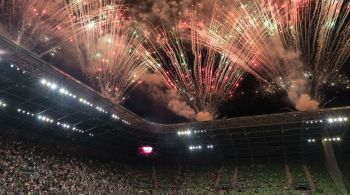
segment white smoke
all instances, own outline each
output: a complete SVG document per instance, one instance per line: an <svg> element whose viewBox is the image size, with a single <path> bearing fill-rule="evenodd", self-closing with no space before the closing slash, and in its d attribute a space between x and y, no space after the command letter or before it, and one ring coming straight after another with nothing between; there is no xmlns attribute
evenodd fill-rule
<svg viewBox="0 0 350 195"><path fill-rule="evenodd" d="M170 111L174 112L178 116L184 117L190 120L203 121L207 121L215 119L212 114L208 112L200 111L202 112L196 112L191 106L187 104L177 92L176 90L168 90L164 85L161 78L158 74L150 73L146 73L143 77L146 93L150 95L154 100L167 107Z"/></svg>
<svg viewBox="0 0 350 195"><path fill-rule="evenodd" d="M319 102L311 97L309 82L308 78L305 78L304 73L306 69L305 65L302 60L299 53L294 50L287 50L283 48L271 47L271 53L275 54L279 60L279 62L275 63L280 65L275 69L279 69L279 73L282 78L282 81L289 82L288 87L284 90L286 90L288 95L288 99L294 104L296 110L301 111L313 111L319 109ZM280 63L283 65L278 64Z"/></svg>
<svg viewBox="0 0 350 195"><path fill-rule="evenodd" d="M193 119L194 118L196 114L194 110L185 102L181 100L181 98L177 95L176 91L172 90L168 90L166 93L166 97L168 102L168 109L180 116L182 116L189 119Z"/></svg>
<svg viewBox="0 0 350 195"><path fill-rule="evenodd" d="M196 121L209 121L214 119L214 117L212 113L206 112L198 112L196 115Z"/></svg>
<svg viewBox="0 0 350 195"><path fill-rule="evenodd" d="M301 94L300 97L296 103L295 108L300 111L313 111L318 109L319 107L319 102L315 101L317 100L312 100L310 96L307 94Z"/></svg>
<svg viewBox="0 0 350 195"><path fill-rule="evenodd" d="M312 99L310 95L307 92L307 84L306 80L302 79L297 80L291 81L292 84L287 91L289 100L295 105L295 109L299 111L313 111L318 109L319 107L319 102L316 100Z"/></svg>
<svg viewBox="0 0 350 195"><path fill-rule="evenodd" d="M194 12L201 15L201 18L208 17L208 13L211 13L215 3L215 1L199 0L143 0L145 1L138 0L137 3L130 3L128 10L128 14L131 18L132 22L139 26L142 30L146 31L149 29L149 25L160 26L170 28L177 26L181 21L185 20L185 21L189 20Z"/></svg>

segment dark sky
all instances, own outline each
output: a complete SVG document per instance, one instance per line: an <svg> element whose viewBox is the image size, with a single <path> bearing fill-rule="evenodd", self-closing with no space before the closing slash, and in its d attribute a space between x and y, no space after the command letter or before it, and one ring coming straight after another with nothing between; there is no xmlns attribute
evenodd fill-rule
<svg viewBox="0 0 350 195"><path fill-rule="evenodd" d="M260 84L252 76L248 76L243 82L236 96L231 100L222 104L219 111L219 118L226 118L273 113L282 112L288 112L293 110L293 105L288 101L287 96L284 92L268 96L263 96L260 94L255 94ZM178 116L166 108L166 106L155 100L143 90L142 90L143 85L139 86L131 93L129 98L123 104L124 106L147 120L160 123L175 123L189 121L186 119ZM321 107L329 107L350 105L350 91L343 91L331 88L323 90L324 98L324 102L330 101L328 104ZM138 19L150 19L151 18L159 21L159 18L150 16L152 3L152 1L144 0L127 0L126 2L136 7L130 11L139 17ZM60 57L54 59L54 64L58 65L58 67L75 77L86 82L86 79L79 72L76 68L64 66L61 64L68 64L72 63L69 58L58 58ZM165 0L155 0L154 3L161 7L165 4ZM349 74L350 61L344 66L349 68L346 69ZM162 15L166 14L171 15L170 13L164 12ZM52 61L52 59L47 58L46 60ZM183 2L189 2L192 0L187 0Z"/></svg>
<svg viewBox="0 0 350 195"><path fill-rule="evenodd" d="M256 91L259 86L259 82L249 75L242 84L240 89L237 93L237 96L228 102L224 102L220 108L219 118L228 118L246 116L294 111L293 105L287 100L287 94L282 92L278 94L267 96L256 94ZM144 91L136 88L130 96L130 98L123 105L147 120L160 123L170 123L185 122L189 120L178 116L173 113L143 92ZM344 106L350 105L350 90L346 91L332 88L329 88L324 91L324 102L328 102L327 105L323 105L321 106L326 108Z"/></svg>
<svg viewBox="0 0 350 195"><path fill-rule="evenodd" d="M251 76L248 75L244 81L241 84L236 96L229 101L222 104L219 110L219 118L228 118L272 113L287 112L293 111L293 105L288 101L287 96L284 92L277 94L265 96L267 95L256 94L256 91L259 87L259 82ZM163 104L154 99L144 90L144 86L140 85L133 90L128 98L123 104L123 106L147 120L160 123L175 123L188 121L188 119L178 116L172 112ZM350 91L342 90L335 88L327 88L322 93L324 97L323 103L327 102L327 104L320 107L327 107L325 108L350 105ZM59 68L76 78L88 84L87 80L75 66L65 66L71 63L72 58L69 58L56 56L55 58L45 57L44 59L54 64ZM345 65L347 72L349 76L350 63L350 59Z"/></svg>
<svg viewBox="0 0 350 195"><path fill-rule="evenodd" d="M265 96L260 94L256 94L256 91L259 87L259 82L251 76L248 76L241 85L241 86L236 96L231 100L222 104L219 111L219 118L226 118L263 114L282 112L287 112L295 110L287 98L287 94L284 92L277 94ZM204 13L211 10L209 1L201 0L194 1L192 0L183 0L179 1L171 0L147 0L141 1L137 0L128 0L126 1L131 7L131 13L136 15L131 17L137 17L138 20L146 19L155 22L162 20L162 22L171 24L175 21L173 16L180 12L184 15L184 11L192 4L205 5L199 10ZM140 89L141 86L133 92L128 100L123 105L146 119L154 122L165 123L183 122L188 120L176 115L167 109L166 106L151 98ZM332 88L327 88L322 93L324 98L323 102L328 102L326 106L321 104L321 107L329 107L350 105L350 91L343 91ZM346 72L349 73L350 65L350 60L345 67L348 67ZM179 4L173 4L169 2L176 2ZM183 15L177 17L183 17Z"/></svg>

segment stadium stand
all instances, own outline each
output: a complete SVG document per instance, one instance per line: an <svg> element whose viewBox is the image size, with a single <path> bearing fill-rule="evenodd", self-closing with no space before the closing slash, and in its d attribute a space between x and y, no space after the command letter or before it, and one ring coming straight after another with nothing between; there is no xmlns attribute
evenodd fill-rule
<svg viewBox="0 0 350 195"><path fill-rule="evenodd" d="M307 187L306 188L310 187L308 185L307 179L306 179L302 165L302 163L298 162L300 163L294 163L290 165L293 181L293 183L294 187L303 186Z"/></svg>
<svg viewBox="0 0 350 195"><path fill-rule="evenodd" d="M319 164L311 164L308 166L312 176L313 181L315 182L316 190L316 194L341 194L341 191L339 191L335 184L332 180L330 176L327 172L325 167Z"/></svg>
<svg viewBox="0 0 350 195"><path fill-rule="evenodd" d="M224 165L223 169L221 176L220 174L219 187L222 189L228 189L232 188L233 178L235 167L234 165Z"/></svg>
<svg viewBox="0 0 350 195"><path fill-rule="evenodd" d="M283 165L256 165L254 166L245 166L239 167L238 178L239 178L236 184L234 189L238 191L235 192L246 194L276 194L280 193L284 191L288 191L287 183L287 179L286 175L284 171Z"/></svg>
<svg viewBox="0 0 350 195"><path fill-rule="evenodd" d="M205 192L211 192L213 191L215 182L217 178L217 172L218 168L214 166L208 166L198 165L196 166L187 166L184 171L183 178L183 182L181 186L182 189L186 189L189 191L196 192L197 194L201 194Z"/></svg>
<svg viewBox="0 0 350 195"><path fill-rule="evenodd" d="M141 194L255 194L308 194L312 191L301 191L288 187L288 178L283 164L262 164L249 166L245 165L238 166L226 162L223 166L219 166L207 164L197 164L159 165L151 166L138 164L138 165L120 162L115 163L94 158L83 155L71 153L62 146L44 143L11 136L1 136L0 149L0 194L34 194L38 193L65 194ZM327 172L326 168L318 163L309 163L307 167L316 186L315 194L342 194L338 189ZM290 166L294 185L308 183L301 163L294 163ZM233 177L238 169L237 181ZM217 182L218 186L214 187Z"/></svg>
<svg viewBox="0 0 350 195"><path fill-rule="evenodd" d="M1 169L0 194L22 194L45 193L82 194L88 192L92 194L115 194L132 193L136 190L128 183L127 172L121 165L116 165L112 163L98 163L94 160L81 157L78 155L68 154L56 147L49 145L44 145L10 137L1 137L0 148L0 165Z"/></svg>

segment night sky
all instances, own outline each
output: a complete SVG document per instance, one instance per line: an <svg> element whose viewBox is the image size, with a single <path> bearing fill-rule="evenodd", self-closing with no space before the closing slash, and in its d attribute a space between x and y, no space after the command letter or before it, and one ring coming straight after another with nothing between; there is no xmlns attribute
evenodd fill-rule
<svg viewBox="0 0 350 195"><path fill-rule="evenodd" d="M227 118L265 114L294 111L293 105L289 101L285 92L277 93L279 94L267 95L257 94L256 92L259 88L260 83L256 79L249 75L248 75L241 85L234 98L227 102L222 103L219 112L219 118ZM147 120L160 123L170 123L185 122L189 120L178 116L169 110L166 105L162 104L157 100L153 99L142 84L132 91L129 97L123 104L123 106ZM126 1L131 7L128 14L132 14L135 19L140 21L147 20L154 22L159 22L171 24L171 22L167 21L167 17L171 18L172 14L180 12L187 6L191 4L192 0L183 1L185 3L176 7L167 7L169 1L160 0L152 1L137 1L130 0ZM321 104L321 107L333 107L350 105L350 90L346 91L334 88L327 88L322 92L324 99ZM88 84L87 80L75 66L67 66L67 64L73 64L72 58L56 56L54 59L47 57L45 59L54 64L61 69L82 81ZM347 73L349 76L350 61L348 61L343 72Z"/></svg>
<svg viewBox="0 0 350 195"><path fill-rule="evenodd" d="M265 96L257 94L256 93L260 83L251 76L248 76L243 82L236 96L229 101L223 103L220 109L220 114L219 118L227 118L275 113L288 112L295 111L292 104L287 100L287 94L283 93L276 94L269 96ZM168 110L165 106L161 105L155 100L154 100L146 93L142 90L140 85L139 88L133 91L128 100L124 104L125 107L147 120L160 123L169 123L186 122L188 119L180 117ZM325 108L344 106L350 105L350 91L341 90L333 88L329 88L324 90L324 99L323 103L328 103L325 105L321 106Z"/></svg>
<svg viewBox="0 0 350 195"><path fill-rule="evenodd" d="M224 118L228 118L246 116L266 114L295 111L293 106L288 99L286 93L282 92L278 94L268 95L257 94L256 91L258 90L261 83L252 76L248 75L241 85L235 96L229 101L222 103L219 112L219 119ZM172 123L185 122L189 121L187 118L181 117L170 111L167 107L151 97L149 93L145 90L145 86L141 84L134 89L127 100L123 104L123 106L145 119L153 122L164 123ZM347 91L335 88L328 88L323 91L324 100L321 104L321 107L328 108L333 107L346 106L350 105L350 90ZM52 63L57 67L89 85L87 79L73 66L66 66L67 60L70 61L70 59L56 57L53 59L49 57L44 58ZM343 67L347 67L345 71L349 73L350 61Z"/></svg>

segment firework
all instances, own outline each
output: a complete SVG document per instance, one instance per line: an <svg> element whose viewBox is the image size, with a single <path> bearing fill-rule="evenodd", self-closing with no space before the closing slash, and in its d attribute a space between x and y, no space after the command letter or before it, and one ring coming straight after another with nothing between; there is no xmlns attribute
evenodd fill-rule
<svg viewBox="0 0 350 195"><path fill-rule="evenodd" d="M200 42L198 33L193 30L187 31L183 29L173 29L170 33L163 30L156 30L155 35L157 49L155 53L155 58L149 62L154 70L161 75L164 82L169 89L177 92L182 98L194 111L192 116L188 116L188 118L199 120L210 120L217 117L218 109L222 102L234 96L235 91L239 86L239 84L243 77L243 73L236 64L223 55L204 45Z"/></svg>
<svg viewBox="0 0 350 195"><path fill-rule="evenodd" d="M308 95L315 106L310 109L316 109L321 98L320 89L336 80L350 54L350 13L349 1L341 0L318 1L304 0L292 0L284 1L276 0L274 1L252 1L248 2L238 1L229 1L231 6L219 7L216 12L217 18L211 25L218 23L215 27L208 27L204 30L200 30L203 41L225 54L232 59L240 58L242 68L251 73L263 81L273 84L276 89L280 88L288 92L289 97L299 110L306 110L297 106L302 95ZM249 52L245 59L241 52Z"/></svg>
<svg viewBox="0 0 350 195"><path fill-rule="evenodd" d="M60 43L69 40L72 34L74 24L68 8L68 6L64 0L11 0L5 1L0 5L0 33L16 43L42 56L49 53L53 56L59 49Z"/></svg>
<svg viewBox="0 0 350 195"><path fill-rule="evenodd" d="M141 55L144 51L143 43L143 39L136 30L128 26L124 13L125 8L116 1L92 1L87 4L86 1L81 4L76 4L70 8L75 12L75 22L80 25L81 31L75 38L75 43L80 59L81 69L88 77L91 82L101 93L104 96L115 103L120 103L126 99L131 89L140 83L139 78L147 69L145 62L141 60Z"/></svg>

